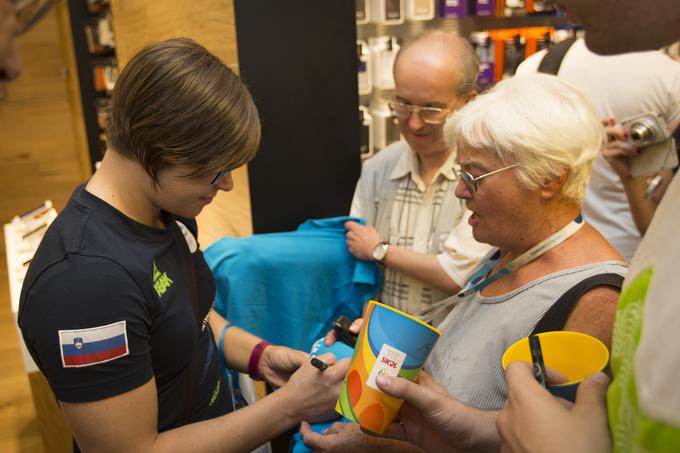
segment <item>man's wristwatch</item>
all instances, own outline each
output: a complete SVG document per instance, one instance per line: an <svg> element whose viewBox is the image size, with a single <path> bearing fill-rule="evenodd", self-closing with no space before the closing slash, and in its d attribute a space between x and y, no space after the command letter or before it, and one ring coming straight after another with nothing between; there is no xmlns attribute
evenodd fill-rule
<svg viewBox="0 0 680 453"><path fill-rule="evenodd" d="M387 241L380 241L374 248L372 252L372 257L375 262L381 263L384 261L389 245Z"/></svg>

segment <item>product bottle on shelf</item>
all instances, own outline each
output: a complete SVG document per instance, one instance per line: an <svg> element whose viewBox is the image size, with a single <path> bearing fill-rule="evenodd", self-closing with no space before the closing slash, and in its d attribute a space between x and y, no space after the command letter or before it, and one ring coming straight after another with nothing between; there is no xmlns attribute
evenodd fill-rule
<svg viewBox="0 0 680 453"><path fill-rule="evenodd" d="M360 105L359 108L360 143L360 155L363 160L369 158L374 154L373 137L373 124L372 117L367 107Z"/></svg>
<svg viewBox="0 0 680 453"><path fill-rule="evenodd" d="M519 16L526 15L527 12L525 0L505 0L504 5L504 16L506 17Z"/></svg>
<svg viewBox="0 0 680 453"><path fill-rule="evenodd" d="M504 59L503 78L510 77L514 75L518 66L524 60L525 42L526 44L525 38L518 34L510 39L504 41Z"/></svg>
<svg viewBox="0 0 680 453"><path fill-rule="evenodd" d="M468 16L468 0L440 0L440 14L442 18L462 18Z"/></svg>
<svg viewBox="0 0 680 453"><path fill-rule="evenodd" d="M479 60L479 71L477 83L481 89L494 83L494 44L488 32L473 32L471 35L471 41L474 47Z"/></svg>
<svg viewBox="0 0 680 453"><path fill-rule="evenodd" d="M397 123L385 99L375 99L370 106L370 113L372 117L373 125L373 141L376 152L382 149L392 143L400 140L401 138Z"/></svg>
<svg viewBox="0 0 680 453"><path fill-rule="evenodd" d="M405 7L405 0L370 0L372 9L371 14L371 21L379 24L388 25L404 24L406 14Z"/></svg>
<svg viewBox="0 0 680 453"><path fill-rule="evenodd" d="M370 19L370 15L369 0L355 0L355 15L356 23L360 25L369 23Z"/></svg>
<svg viewBox="0 0 680 453"><path fill-rule="evenodd" d="M373 62L373 87L384 90L394 89L394 84L393 69L395 58L400 47L396 36L380 36L378 37L369 38L369 45Z"/></svg>
<svg viewBox="0 0 680 453"><path fill-rule="evenodd" d="M408 0L407 13L407 18L412 21L432 20L435 16L435 0Z"/></svg>
<svg viewBox="0 0 680 453"><path fill-rule="evenodd" d="M372 62L370 50L368 44L365 40L357 40L358 75L358 89L359 95L369 95L372 91L373 79L372 70Z"/></svg>

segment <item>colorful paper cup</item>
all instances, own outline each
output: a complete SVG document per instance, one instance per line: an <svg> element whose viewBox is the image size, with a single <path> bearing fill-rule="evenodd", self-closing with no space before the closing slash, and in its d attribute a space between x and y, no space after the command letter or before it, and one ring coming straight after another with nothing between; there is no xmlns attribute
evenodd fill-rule
<svg viewBox="0 0 680 453"><path fill-rule="evenodd" d="M372 432L383 434L394 418L403 401L387 395L381 391L375 382L375 378L380 375L398 376L414 381L440 335L439 331L431 326L401 311L375 301L369 301L364 320L352 358L352 362L342 385L341 391L336 407L337 412Z"/></svg>
<svg viewBox="0 0 680 453"><path fill-rule="evenodd" d="M562 373L569 381L558 385L548 385L548 389L553 395L564 398L570 401L575 401L577 388L581 381L593 373L606 370L609 359L609 352L606 346L598 339L586 334L570 331L556 331L537 334L540 340L542 353L545 366ZM532 363L528 338L523 338L509 347L502 357L502 365L505 369L509 363L517 361Z"/></svg>

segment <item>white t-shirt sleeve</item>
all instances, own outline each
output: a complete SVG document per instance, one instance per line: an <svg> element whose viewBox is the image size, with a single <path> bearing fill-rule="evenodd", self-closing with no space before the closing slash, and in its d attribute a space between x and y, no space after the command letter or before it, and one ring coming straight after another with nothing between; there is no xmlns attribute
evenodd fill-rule
<svg viewBox="0 0 680 453"><path fill-rule="evenodd" d="M458 286L463 287L467 280L470 274L477 266L481 260L489 251L491 246L477 242L472 235L472 229L468 222L470 211L466 211L461 221L450 233L445 242L444 246L445 250L441 253L437 255L437 260L447 274Z"/></svg>
<svg viewBox="0 0 680 453"><path fill-rule="evenodd" d="M536 73L543 58L547 52L547 50L542 50L526 58L518 67L516 71L516 75L522 75Z"/></svg>
<svg viewBox="0 0 680 453"><path fill-rule="evenodd" d="M668 112L667 119L670 128L676 127L680 127L679 122L680 124L680 72L677 72L671 83L670 91L669 95L671 99L670 98L669 107L670 111ZM677 64L680 66L680 63Z"/></svg>

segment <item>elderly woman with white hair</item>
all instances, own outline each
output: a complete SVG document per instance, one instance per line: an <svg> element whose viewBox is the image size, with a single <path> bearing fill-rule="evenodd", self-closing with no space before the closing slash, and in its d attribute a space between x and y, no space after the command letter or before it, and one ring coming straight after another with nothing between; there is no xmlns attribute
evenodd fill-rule
<svg viewBox="0 0 680 453"><path fill-rule="evenodd" d="M447 126L446 135L456 144L460 178L455 192L472 212L470 222L475 240L495 246L471 278L440 328L444 333L430 356L426 369L454 396L467 405L486 410L502 409L507 394L501 362L502 353L513 343L529 335L556 301L569 290L586 279L601 274L625 274L626 266L621 257L597 230L582 220L580 210L592 163L604 139L603 130L588 101L570 85L552 76L535 75L507 80L459 112ZM562 328L588 333L610 346L618 289L600 286L587 291L576 300Z"/></svg>
<svg viewBox="0 0 680 453"><path fill-rule="evenodd" d="M532 333L540 322L554 330L560 329L580 331L595 336L609 346L619 287L597 286L576 295L563 308L562 316L547 321L546 313L556 314L551 308L568 291L591 277L603 274L624 275L627 268L621 257L599 233L582 218L580 208L593 161L604 139L604 129L588 101L572 86L556 77L543 74L533 74L505 80L458 111L447 124L445 134L457 151L458 181L455 194L464 200L472 214L469 219L475 239L495 247L482 262L460 294L449 299L454 307L439 326L442 334L425 367L435 380L426 375L417 386L401 379L381 378L378 384L386 392L407 400L401 433L409 440L429 450L479 447L485 451L499 445L494 423L496 411L502 408L508 396L501 363L502 354L510 345ZM319 437L306 433L305 439L321 449L342 441L342 434ZM353 429L335 427L330 433L349 431Z"/></svg>

